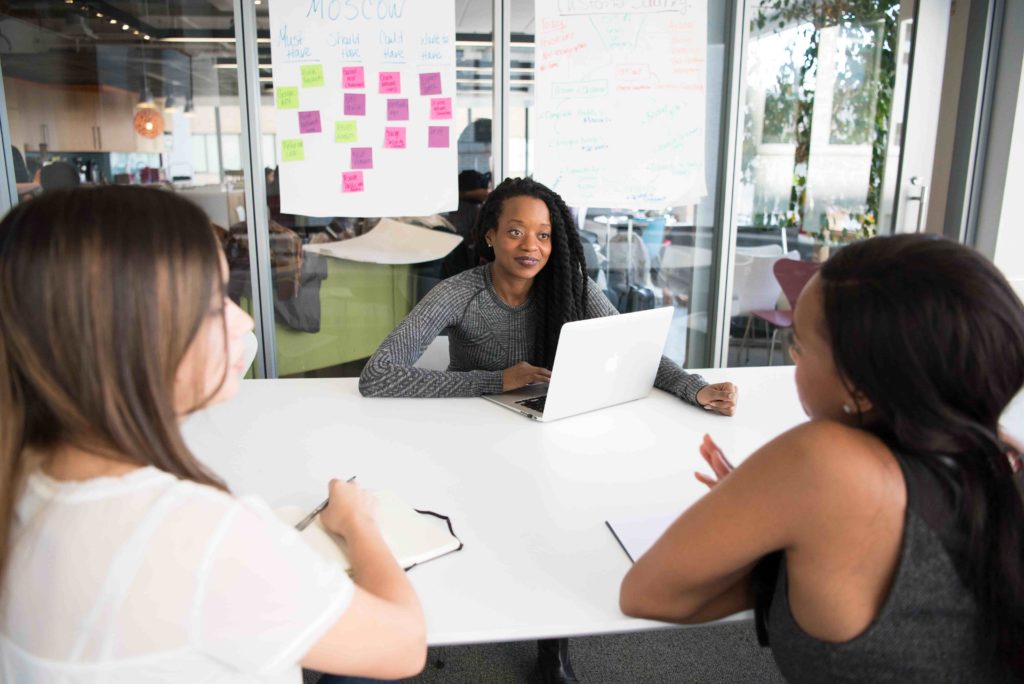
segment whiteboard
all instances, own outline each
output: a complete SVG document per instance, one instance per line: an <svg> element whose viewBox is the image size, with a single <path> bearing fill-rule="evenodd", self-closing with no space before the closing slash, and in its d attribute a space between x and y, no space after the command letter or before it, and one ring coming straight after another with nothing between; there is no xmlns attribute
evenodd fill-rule
<svg viewBox="0 0 1024 684"><path fill-rule="evenodd" d="M707 44L707 0L536 0L536 178L561 194L569 205L640 209L659 209L696 203L707 194L705 179L705 104Z"/></svg>
<svg viewBox="0 0 1024 684"><path fill-rule="evenodd" d="M453 0L275 0L270 3L271 43L281 203L283 213L328 217L423 216L457 208L457 132L452 131L455 99L455 21Z"/></svg>

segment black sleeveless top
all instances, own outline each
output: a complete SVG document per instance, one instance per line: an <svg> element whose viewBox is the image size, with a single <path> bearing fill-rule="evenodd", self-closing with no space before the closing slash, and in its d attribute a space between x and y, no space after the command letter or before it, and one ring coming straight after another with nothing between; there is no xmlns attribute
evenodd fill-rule
<svg viewBox="0 0 1024 684"><path fill-rule="evenodd" d="M794 619L788 600L788 581L784 555L782 551L762 559L754 573L758 635L762 645L770 645L780 671L788 682L986 682L1005 681L983 662L977 639L979 612L973 596L960 577L954 560L965 547L964 536L957 533L953 514L958 508L959 486L917 460L896 455L906 482L907 502L902 543L897 566L888 595L876 617L861 634L846 642L835 643L818 640L804 632Z"/></svg>

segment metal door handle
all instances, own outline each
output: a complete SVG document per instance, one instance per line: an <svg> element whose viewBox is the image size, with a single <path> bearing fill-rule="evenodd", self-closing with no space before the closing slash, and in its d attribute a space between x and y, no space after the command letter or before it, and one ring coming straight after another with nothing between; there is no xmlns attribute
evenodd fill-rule
<svg viewBox="0 0 1024 684"><path fill-rule="evenodd" d="M918 176L913 176L910 180L911 186L920 188L920 196L907 198L907 202L915 201L920 203L919 210L916 221L915 233L922 233L922 220L926 210L927 186L923 184Z"/></svg>

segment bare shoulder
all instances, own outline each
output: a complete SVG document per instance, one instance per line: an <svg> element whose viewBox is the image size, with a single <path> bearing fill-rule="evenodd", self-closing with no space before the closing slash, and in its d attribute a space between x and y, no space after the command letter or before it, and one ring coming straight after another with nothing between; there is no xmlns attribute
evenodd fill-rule
<svg viewBox="0 0 1024 684"><path fill-rule="evenodd" d="M794 428L775 438L751 457L763 462L765 470L787 480L800 492L806 503L821 512L876 509L877 505L896 504L902 507L905 497L905 486L898 462L884 442L869 432L830 421L810 421Z"/></svg>

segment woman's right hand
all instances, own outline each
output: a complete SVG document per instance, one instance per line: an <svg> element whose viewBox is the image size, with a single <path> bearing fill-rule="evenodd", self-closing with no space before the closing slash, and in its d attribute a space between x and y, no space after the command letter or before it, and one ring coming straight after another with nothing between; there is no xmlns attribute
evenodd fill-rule
<svg viewBox="0 0 1024 684"><path fill-rule="evenodd" d="M712 488L731 472L735 469L709 435L705 435L702 443L700 447L700 452L705 461L710 465L716 477L712 478L699 472L694 473L697 480Z"/></svg>
<svg viewBox="0 0 1024 684"><path fill-rule="evenodd" d="M364 525L376 525L374 514L376 502L372 495L353 482L348 482L338 479L332 479L329 484L329 502L327 506L320 514L321 521L329 531L346 539L352 531Z"/></svg>
<svg viewBox="0 0 1024 684"><path fill-rule="evenodd" d="M503 390L508 391L520 388L530 384L539 383L550 383L551 373L548 369L534 366L526 362L521 362L503 371Z"/></svg>

